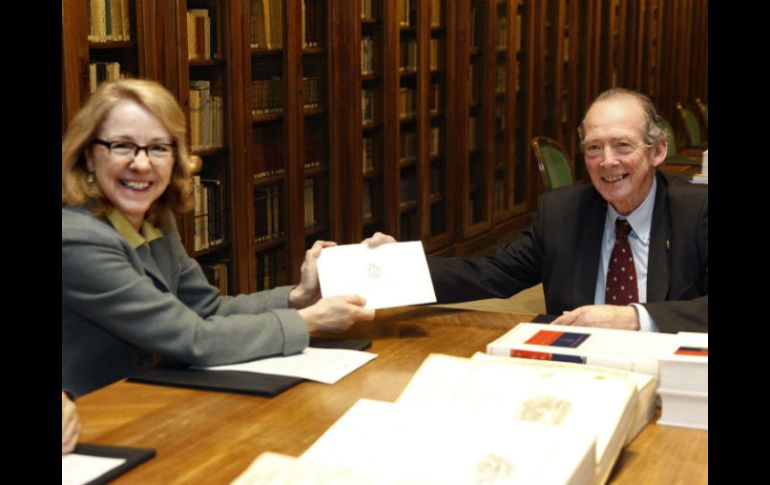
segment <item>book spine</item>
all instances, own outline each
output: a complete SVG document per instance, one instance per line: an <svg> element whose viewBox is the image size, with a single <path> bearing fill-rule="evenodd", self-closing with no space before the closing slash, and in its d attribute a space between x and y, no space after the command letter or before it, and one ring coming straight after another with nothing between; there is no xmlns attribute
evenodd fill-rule
<svg viewBox="0 0 770 485"><path fill-rule="evenodd" d="M585 356L564 354L544 352L515 349L510 349L509 354L507 354L511 357L526 358L530 359L543 360L581 364L586 364L587 360Z"/></svg>

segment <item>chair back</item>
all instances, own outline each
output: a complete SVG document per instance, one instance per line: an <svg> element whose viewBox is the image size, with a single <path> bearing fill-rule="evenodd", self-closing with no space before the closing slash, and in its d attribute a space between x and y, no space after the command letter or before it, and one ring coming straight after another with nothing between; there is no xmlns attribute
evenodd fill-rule
<svg viewBox="0 0 770 485"><path fill-rule="evenodd" d="M669 158L677 154L677 150L675 138L671 124L664 117L660 117L662 128L664 129L668 142L667 153L666 158Z"/></svg>
<svg viewBox="0 0 770 485"><path fill-rule="evenodd" d="M705 101L704 103L699 97L695 97L695 102L700 114L702 122L706 132L708 131L708 105Z"/></svg>
<svg viewBox="0 0 770 485"><path fill-rule="evenodd" d="M557 141L547 137L534 137L531 143L545 190L549 190L574 184L568 156L566 151Z"/></svg>
<svg viewBox="0 0 770 485"><path fill-rule="evenodd" d="M677 102L676 107L679 112L685 128L685 132L687 136L688 144L691 147L703 147L704 145L703 141L701 138L701 132L698 120L694 113L687 107L682 105L681 102Z"/></svg>

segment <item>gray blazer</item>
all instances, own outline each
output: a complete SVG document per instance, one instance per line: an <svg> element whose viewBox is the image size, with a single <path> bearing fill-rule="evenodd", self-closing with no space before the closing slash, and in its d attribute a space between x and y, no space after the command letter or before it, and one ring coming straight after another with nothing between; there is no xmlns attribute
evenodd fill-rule
<svg viewBox="0 0 770 485"><path fill-rule="evenodd" d="M107 222L96 218L89 209L64 207L62 211L62 387L82 394L120 379L137 370L152 364L154 354L193 365L216 365L234 363L271 355L286 355L302 351L309 342L307 327L296 310L287 308L290 287L282 287L253 294L223 297L206 279L198 263L186 254L173 219L161 238L135 249Z"/></svg>

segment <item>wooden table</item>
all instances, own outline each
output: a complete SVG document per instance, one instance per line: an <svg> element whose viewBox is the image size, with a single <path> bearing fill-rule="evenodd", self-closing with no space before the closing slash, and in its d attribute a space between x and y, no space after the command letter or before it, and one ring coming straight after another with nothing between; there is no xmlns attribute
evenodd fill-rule
<svg viewBox="0 0 770 485"><path fill-rule="evenodd" d="M313 382L304 382L273 398L147 385L121 381L84 396L77 401L82 424L81 442L156 448L157 456L119 478L115 483L228 483L243 471L264 450L298 456L360 398L395 401L422 362L432 352L468 357L521 321L530 321L534 315L485 312L428 307L407 308L378 311L374 322L356 324L342 337L372 340L371 351L378 354L377 358L332 386ZM610 483L708 483L708 432L650 424L621 454L610 478Z"/></svg>
<svg viewBox="0 0 770 485"><path fill-rule="evenodd" d="M701 173L702 165L671 164L665 162L659 166L659 170L670 175L688 180L692 179L693 175ZM697 149L687 149L679 153L680 155L696 157L700 160L702 157L703 150Z"/></svg>

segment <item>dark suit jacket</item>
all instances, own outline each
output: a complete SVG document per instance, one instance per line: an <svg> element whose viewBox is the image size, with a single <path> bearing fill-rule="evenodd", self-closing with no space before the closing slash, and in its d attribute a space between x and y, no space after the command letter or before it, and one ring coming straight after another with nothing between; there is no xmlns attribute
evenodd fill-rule
<svg viewBox="0 0 770 485"><path fill-rule="evenodd" d="M428 262L438 302L455 302L494 297L504 298L542 282L548 313L554 315L585 305L593 304L607 203L590 184L553 190L543 195L541 207L531 229L524 231L518 242L499 247L496 254L481 258L449 258L429 257ZM658 173L658 183L653 212L648 263L647 301L644 305L662 332L693 331L708 332L708 188Z"/></svg>
<svg viewBox="0 0 770 485"><path fill-rule="evenodd" d="M287 308L290 287L282 287L253 294L223 297L206 279L198 263L187 255L179 237L173 218L163 237L135 249L126 239L107 222L96 218L88 209L64 207L62 211L62 386L81 394L110 383L153 363L153 356L157 355L190 364L207 366L234 363L271 355L286 355L300 352L307 346L309 337L306 325L296 310Z"/></svg>

